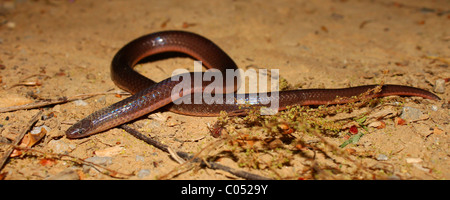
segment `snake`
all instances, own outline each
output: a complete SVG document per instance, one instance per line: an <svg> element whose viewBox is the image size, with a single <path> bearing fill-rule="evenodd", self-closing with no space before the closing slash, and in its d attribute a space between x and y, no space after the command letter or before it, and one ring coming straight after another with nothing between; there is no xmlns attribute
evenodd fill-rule
<svg viewBox="0 0 450 200"><path fill-rule="evenodd" d="M190 72L191 81L182 76L175 80L172 76L157 83L132 69L145 58L169 52L183 54L202 61L202 65L208 69L215 69L226 75L226 70L238 70L237 64L220 47L210 40L198 34L190 32L177 30L167 30L148 34L133 40L118 50L112 60L111 67L111 78L118 87L131 93L131 96L99 110L94 112L71 126L66 131L66 138L81 138L107 130L128 122L161 108L180 114L195 116L218 116L223 110L231 116L236 115L246 115L251 107L266 106L268 102L279 102L278 110L283 110L292 106L309 106L348 103L354 97L374 89L380 85L366 85L353 87L333 89L303 89L279 91L278 95L271 95L267 93L258 93L236 94L236 80L223 86L223 91L219 88L217 93L224 93L232 91L232 98L225 99L220 103L203 101L199 104L189 103L173 103L198 94L201 94L209 84L212 84L213 80L207 81L203 80L200 84L194 84L194 76L198 73L204 74L206 72ZM401 96L415 96L433 100L441 100L438 96L426 90L414 87L402 85L382 84L381 91L368 95L368 98L376 98L394 95ZM180 85L187 87L174 95L173 89ZM252 104L242 107L242 102L238 101L239 98Z"/></svg>

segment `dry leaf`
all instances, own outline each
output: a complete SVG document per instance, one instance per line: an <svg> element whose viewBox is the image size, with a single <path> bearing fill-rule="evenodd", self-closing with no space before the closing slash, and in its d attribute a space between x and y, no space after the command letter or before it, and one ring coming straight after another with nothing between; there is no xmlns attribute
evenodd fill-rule
<svg viewBox="0 0 450 200"><path fill-rule="evenodd" d="M56 160L47 158L43 158L45 159L41 159L39 162L40 165L44 166L48 166L48 167L53 165L56 164Z"/></svg>
<svg viewBox="0 0 450 200"><path fill-rule="evenodd" d="M444 132L444 131L438 128L434 128L433 130L433 134L437 134L437 135L445 133Z"/></svg>
<svg viewBox="0 0 450 200"><path fill-rule="evenodd" d="M406 162L409 163L419 163L423 161L422 159L418 158L406 158Z"/></svg>
<svg viewBox="0 0 450 200"><path fill-rule="evenodd" d="M276 139L272 141L269 143L269 148L272 149L278 148L282 146L283 144L283 143L280 139Z"/></svg>
<svg viewBox="0 0 450 200"><path fill-rule="evenodd" d="M10 157L16 157L22 155L22 151L20 150L14 149L12 153L11 152Z"/></svg>
<svg viewBox="0 0 450 200"><path fill-rule="evenodd" d="M26 144L26 147L31 147L35 144L47 134L50 129L50 128L44 125L42 126L33 128L33 130L29 132L26 136L28 136L29 140Z"/></svg>
<svg viewBox="0 0 450 200"><path fill-rule="evenodd" d="M351 148L346 148L345 150L351 155L357 154L356 153L357 151L355 149Z"/></svg>
<svg viewBox="0 0 450 200"><path fill-rule="evenodd" d="M378 129L382 129L386 127L386 125L384 121L376 121L371 123L367 126L370 127L376 128Z"/></svg>
<svg viewBox="0 0 450 200"><path fill-rule="evenodd" d="M283 130L282 134L290 134L294 132L294 131L293 129L289 127L289 125L285 123L282 123L277 126Z"/></svg>
<svg viewBox="0 0 450 200"><path fill-rule="evenodd" d="M403 119L399 117L397 117L394 119L395 125L405 125L406 123L407 122Z"/></svg>
<svg viewBox="0 0 450 200"><path fill-rule="evenodd" d="M47 131L48 131L51 129L44 125L39 127L34 127L33 130L26 134L22 139L19 144L20 147L25 147L30 148L46 135ZM16 157L22 155L22 151L17 149L14 149L12 153L11 152L10 157Z"/></svg>
<svg viewBox="0 0 450 200"><path fill-rule="evenodd" d="M20 147L27 147L27 144L30 143L30 138L29 134L26 134L22 139L19 144ZM23 151L18 149L14 149L12 153L11 152L10 157L17 157L21 155L22 155Z"/></svg>
<svg viewBox="0 0 450 200"><path fill-rule="evenodd" d="M171 127L178 126L176 125L181 125L181 123L179 122L174 122L170 121L172 122L168 122L167 121L166 126Z"/></svg>
<svg viewBox="0 0 450 200"><path fill-rule="evenodd" d="M358 130L357 126L354 125L350 127L349 132L354 135L358 133Z"/></svg>
<svg viewBox="0 0 450 200"><path fill-rule="evenodd" d="M156 120L157 121L162 122L166 122L169 117L170 116L168 116L164 114L159 113L155 113L148 116L148 117Z"/></svg>
<svg viewBox="0 0 450 200"><path fill-rule="evenodd" d="M301 144L297 144L295 147L299 150L304 150L304 148Z"/></svg>
<svg viewBox="0 0 450 200"><path fill-rule="evenodd" d="M117 145L117 146L110 147L100 150L95 151L95 155L99 156L100 157L111 157L120 153L124 150L126 149L122 146Z"/></svg>

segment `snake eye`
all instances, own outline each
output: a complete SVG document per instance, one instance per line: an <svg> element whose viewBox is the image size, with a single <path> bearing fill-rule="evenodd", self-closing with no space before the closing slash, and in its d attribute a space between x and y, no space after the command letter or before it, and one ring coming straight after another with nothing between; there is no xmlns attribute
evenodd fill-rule
<svg viewBox="0 0 450 200"><path fill-rule="evenodd" d="M69 138L79 138L85 135L82 134L86 131L82 128L79 128L75 127L75 125L71 127L66 131L66 137Z"/></svg>
<svg viewBox="0 0 450 200"><path fill-rule="evenodd" d="M82 129L78 129L77 128L76 133L81 135L82 134L86 131L85 130L81 128Z"/></svg>
<svg viewBox="0 0 450 200"><path fill-rule="evenodd" d="M95 129L92 129L92 123L90 119L88 118L86 118L76 123L66 131L66 137L71 139L76 138L81 138L92 134L95 133Z"/></svg>
<svg viewBox="0 0 450 200"><path fill-rule="evenodd" d="M84 125L86 122L83 121L85 120L82 120L73 125L68 129L67 129L66 133L66 137L71 139L76 138L80 138L86 136L87 131Z"/></svg>

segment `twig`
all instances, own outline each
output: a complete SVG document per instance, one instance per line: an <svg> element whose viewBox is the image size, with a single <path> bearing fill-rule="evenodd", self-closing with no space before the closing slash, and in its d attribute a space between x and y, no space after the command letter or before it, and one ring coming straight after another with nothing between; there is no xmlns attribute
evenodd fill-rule
<svg viewBox="0 0 450 200"><path fill-rule="evenodd" d="M11 145L16 146L17 146L25 135L38 120L41 116L43 112L43 110L41 110L35 115L33 117L28 123L28 124L16 138L13 144ZM3 168L6 162L15 148L13 147L11 147L4 155L2 159L0 161L0 170Z"/></svg>
<svg viewBox="0 0 450 200"><path fill-rule="evenodd" d="M333 151L338 153L339 154L345 159L351 162L356 165L357 169L368 173L373 175L362 163L355 160L350 157L347 152L343 151L342 148L339 148L329 142L322 136L316 132L312 132L315 136L319 138L324 144L333 149Z"/></svg>
<svg viewBox="0 0 450 200"><path fill-rule="evenodd" d="M192 161L194 162L201 163L201 165L207 166L212 169L218 169L229 172L230 173L237 176L245 179L256 180L270 180L270 178L261 176L251 173L245 171L239 170L226 166L220 164L215 162L208 162L203 160L188 153L180 151L176 151L175 153L180 157L188 161ZM147 143L152 145L157 148L167 153L169 153L169 151L168 146L163 144L144 135L138 131L126 125L121 125L122 130L123 129L135 137Z"/></svg>
<svg viewBox="0 0 450 200"><path fill-rule="evenodd" d="M82 159L72 156L65 154L61 154L45 152L27 147L23 147L16 145L8 143L2 142L0 142L2 144L10 145L14 149L18 149L24 151L36 152L41 154L45 156L43 157L50 158L54 158L61 159L65 157L69 158L68 162L69 161L79 164L88 165L95 168L102 173L106 175L110 176L114 178L122 178L132 176L135 174L127 174L119 172L116 171L100 165L92 162L86 161ZM102 169L106 171L108 172L104 172L98 169Z"/></svg>
<svg viewBox="0 0 450 200"><path fill-rule="evenodd" d="M180 164L184 164L186 161L175 153L177 152L175 151L171 148L169 147L168 149L169 153L172 157L174 159Z"/></svg>
<svg viewBox="0 0 450 200"><path fill-rule="evenodd" d="M0 108L0 113L13 111L18 110L30 109L39 108L51 105L64 103L77 100L82 100L95 96L99 95L112 94L130 94L128 93L123 93L116 91L112 92L103 92L99 93L83 94L77 95L70 97L62 97L55 99L49 99L37 101L27 104L23 105L15 106Z"/></svg>

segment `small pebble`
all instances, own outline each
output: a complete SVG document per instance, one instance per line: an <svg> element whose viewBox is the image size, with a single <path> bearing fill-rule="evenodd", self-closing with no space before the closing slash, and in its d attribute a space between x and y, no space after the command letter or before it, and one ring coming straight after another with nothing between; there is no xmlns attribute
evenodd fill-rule
<svg viewBox="0 0 450 200"><path fill-rule="evenodd" d="M445 92L445 80L443 79L439 79L435 81L435 82L434 89L433 87L434 92L442 94Z"/></svg>
<svg viewBox="0 0 450 200"><path fill-rule="evenodd" d="M396 175L392 175L388 177L388 180L400 180L402 179L398 176Z"/></svg>
<svg viewBox="0 0 450 200"><path fill-rule="evenodd" d="M61 107L58 103L58 105L55 105L52 110L54 112L61 113Z"/></svg>
<svg viewBox="0 0 450 200"><path fill-rule="evenodd" d="M79 180L80 178L77 172L74 170L70 168L67 168L59 173L48 178L45 179L48 180Z"/></svg>
<svg viewBox="0 0 450 200"><path fill-rule="evenodd" d="M385 161L389 159L388 156L387 156L383 154L378 154L376 158L376 160L381 161Z"/></svg>
<svg viewBox="0 0 450 200"><path fill-rule="evenodd" d="M41 125L43 126L35 127L30 131L31 134L36 135L40 134L42 130L43 127L47 132L47 133L50 132L51 129L47 126L45 125Z"/></svg>
<svg viewBox="0 0 450 200"><path fill-rule="evenodd" d="M15 1L4 1L0 7L1 8L5 9L6 10L11 10L15 9Z"/></svg>
<svg viewBox="0 0 450 200"><path fill-rule="evenodd" d="M411 107L405 106L404 108L403 106L401 113L400 118L407 120L416 121L414 120L419 120L420 118L423 114L423 112L419 109Z"/></svg>
<svg viewBox="0 0 450 200"><path fill-rule="evenodd" d="M146 169L142 169L137 173L137 177L139 178L143 178L150 175L150 170Z"/></svg>
<svg viewBox="0 0 450 200"><path fill-rule="evenodd" d="M438 110L438 106L434 105L432 105L431 108L431 110L436 111Z"/></svg>
<svg viewBox="0 0 450 200"><path fill-rule="evenodd" d="M62 154L66 154L76 148L75 145L70 145L60 140L52 140L48 143L48 147L52 150L53 153Z"/></svg>
<svg viewBox="0 0 450 200"><path fill-rule="evenodd" d="M160 122L156 121L151 121L149 125L150 128L159 128L161 126Z"/></svg>
<svg viewBox="0 0 450 200"><path fill-rule="evenodd" d="M105 166L112 164L112 157L104 157L92 156L94 157L90 157L86 159L85 160L85 161L93 163L98 165ZM83 172L87 173L88 172L89 172L91 168L92 170L92 166L84 164L82 168L83 168Z"/></svg>
<svg viewBox="0 0 450 200"><path fill-rule="evenodd" d="M94 80L96 77L94 74L90 73L86 75L86 78L89 80Z"/></svg>
<svg viewBox="0 0 450 200"><path fill-rule="evenodd" d="M140 155L136 155L135 160L138 161L144 162L145 161L145 157Z"/></svg>
<svg viewBox="0 0 450 200"><path fill-rule="evenodd" d="M112 157L104 157L92 156L94 157L90 157L86 159L85 160L85 161L93 163L99 165L106 166L112 164Z"/></svg>
<svg viewBox="0 0 450 200"><path fill-rule="evenodd" d="M75 105L78 106L87 106L88 104L88 103L82 100L78 100L74 101Z"/></svg>
<svg viewBox="0 0 450 200"><path fill-rule="evenodd" d="M10 29L14 29L16 26L17 25L13 22L7 22L6 25L6 27Z"/></svg>

